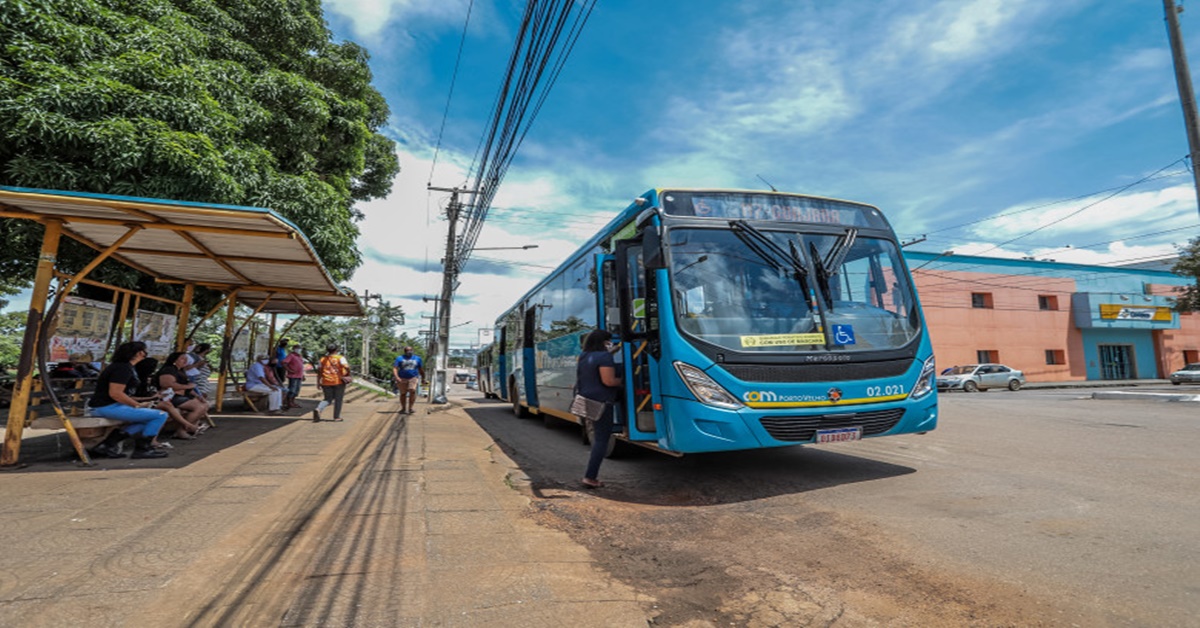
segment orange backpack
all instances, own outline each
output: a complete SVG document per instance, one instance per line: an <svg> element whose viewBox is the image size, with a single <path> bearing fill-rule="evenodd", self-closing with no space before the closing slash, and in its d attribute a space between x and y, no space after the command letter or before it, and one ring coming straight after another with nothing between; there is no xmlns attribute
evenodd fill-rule
<svg viewBox="0 0 1200 628"><path fill-rule="evenodd" d="M344 362L344 358L339 354L335 354L323 356L320 360L320 367L318 384L321 386L335 386L348 382L350 374L349 369Z"/></svg>

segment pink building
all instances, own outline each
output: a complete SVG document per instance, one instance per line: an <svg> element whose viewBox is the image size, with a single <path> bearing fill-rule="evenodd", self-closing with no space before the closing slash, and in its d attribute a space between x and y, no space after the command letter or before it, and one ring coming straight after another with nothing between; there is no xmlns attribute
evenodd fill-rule
<svg viewBox="0 0 1200 628"><path fill-rule="evenodd" d="M1167 271L911 252L906 254L926 319L939 369L954 365L996 361L1025 372L1029 381L1053 381L1163 378L1186 363L1200 361L1200 314L1173 312L1171 295L1176 287L1188 284L1188 279Z"/></svg>

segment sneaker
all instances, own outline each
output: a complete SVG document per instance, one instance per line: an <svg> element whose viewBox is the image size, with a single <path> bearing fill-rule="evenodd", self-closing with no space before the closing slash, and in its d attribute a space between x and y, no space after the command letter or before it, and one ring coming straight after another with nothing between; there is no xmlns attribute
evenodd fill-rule
<svg viewBox="0 0 1200 628"><path fill-rule="evenodd" d="M321 420L320 416L319 411L318 411L314 409L312 412L312 421L315 422L320 422Z"/></svg>
<svg viewBox="0 0 1200 628"><path fill-rule="evenodd" d="M134 459L139 459L162 458L168 457L169 454L165 451L150 448L145 450L137 449L136 448L130 457Z"/></svg>

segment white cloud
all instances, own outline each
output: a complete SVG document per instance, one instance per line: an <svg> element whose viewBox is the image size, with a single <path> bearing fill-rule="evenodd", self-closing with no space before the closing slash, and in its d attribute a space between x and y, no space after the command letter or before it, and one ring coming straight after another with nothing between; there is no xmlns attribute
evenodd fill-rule
<svg viewBox="0 0 1200 628"><path fill-rule="evenodd" d="M1034 201L1005 210L1009 215L977 224L973 230L976 234L998 240L1006 240L1040 229L1034 237L1043 241L1049 238L1073 239L1083 234L1108 233L1128 233L1133 225L1153 225L1153 232L1185 225L1195 221L1195 187L1181 184L1156 190L1128 193L1105 199L1106 194L1046 206L1041 202Z"/></svg>
<svg viewBox="0 0 1200 628"><path fill-rule="evenodd" d="M401 21L421 19L436 22L461 25L467 13L468 0L324 0L325 10L342 17L349 21L356 35L368 41L377 39L390 24Z"/></svg>

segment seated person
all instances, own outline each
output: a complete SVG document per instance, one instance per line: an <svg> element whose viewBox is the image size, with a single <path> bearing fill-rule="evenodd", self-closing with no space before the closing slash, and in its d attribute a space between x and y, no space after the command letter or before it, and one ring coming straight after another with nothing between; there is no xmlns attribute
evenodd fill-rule
<svg viewBox="0 0 1200 628"><path fill-rule="evenodd" d="M190 440L194 435L203 431L201 427L186 420L175 406L170 401L173 391L169 393L165 391L159 392L154 383L155 379L154 374L158 367L158 361L151 357L147 357L135 363L134 368L138 381L135 389L130 393L130 397L134 400L142 403L144 407L149 407L167 412L168 420L163 429L169 432L173 432L175 438ZM155 441L157 447L157 437Z"/></svg>
<svg viewBox="0 0 1200 628"><path fill-rule="evenodd" d="M265 355L258 355L254 363L250 365L245 374L245 391L263 394L268 397L268 414L278 414L281 410L283 394L282 388L275 379L273 369L269 367L270 359Z"/></svg>
<svg viewBox="0 0 1200 628"><path fill-rule="evenodd" d="M188 356L192 359L186 371L190 381L196 385L195 391L196 395L207 402L209 395L210 384L209 379L212 372L212 367L208 360L208 355L212 347L210 343L201 343L188 346Z"/></svg>
<svg viewBox="0 0 1200 628"><path fill-rule="evenodd" d="M83 377L88 378L93 378L98 376L100 372L92 363L90 355L85 353L74 353L69 356L70 362L74 365L74 369Z"/></svg>
<svg viewBox="0 0 1200 628"><path fill-rule="evenodd" d="M88 403L93 415L127 423L122 429L114 429L103 442L93 448L90 453L95 457L121 458L120 443L132 435L136 441L132 458L161 458L168 454L154 448L152 443L169 417L165 411L143 407L127 393L137 388L138 380L134 366L146 356L146 344L139 342L129 342L121 345L114 352L112 361L99 376L95 392Z"/></svg>
<svg viewBox="0 0 1200 628"><path fill-rule="evenodd" d="M183 370L187 363L187 354L183 352L174 352L168 356L166 362L155 378L159 391L173 390L174 394L171 399L171 403L179 409L187 423L198 424L207 417L208 403L196 397L194 393L195 384L191 383Z"/></svg>
<svg viewBox="0 0 1200 628"><path fill-rule="evenodd" d="M75 364L66 361L57 363L55 367L47 375L53 379L81 379L85 376L75 368Z"/></svg>

